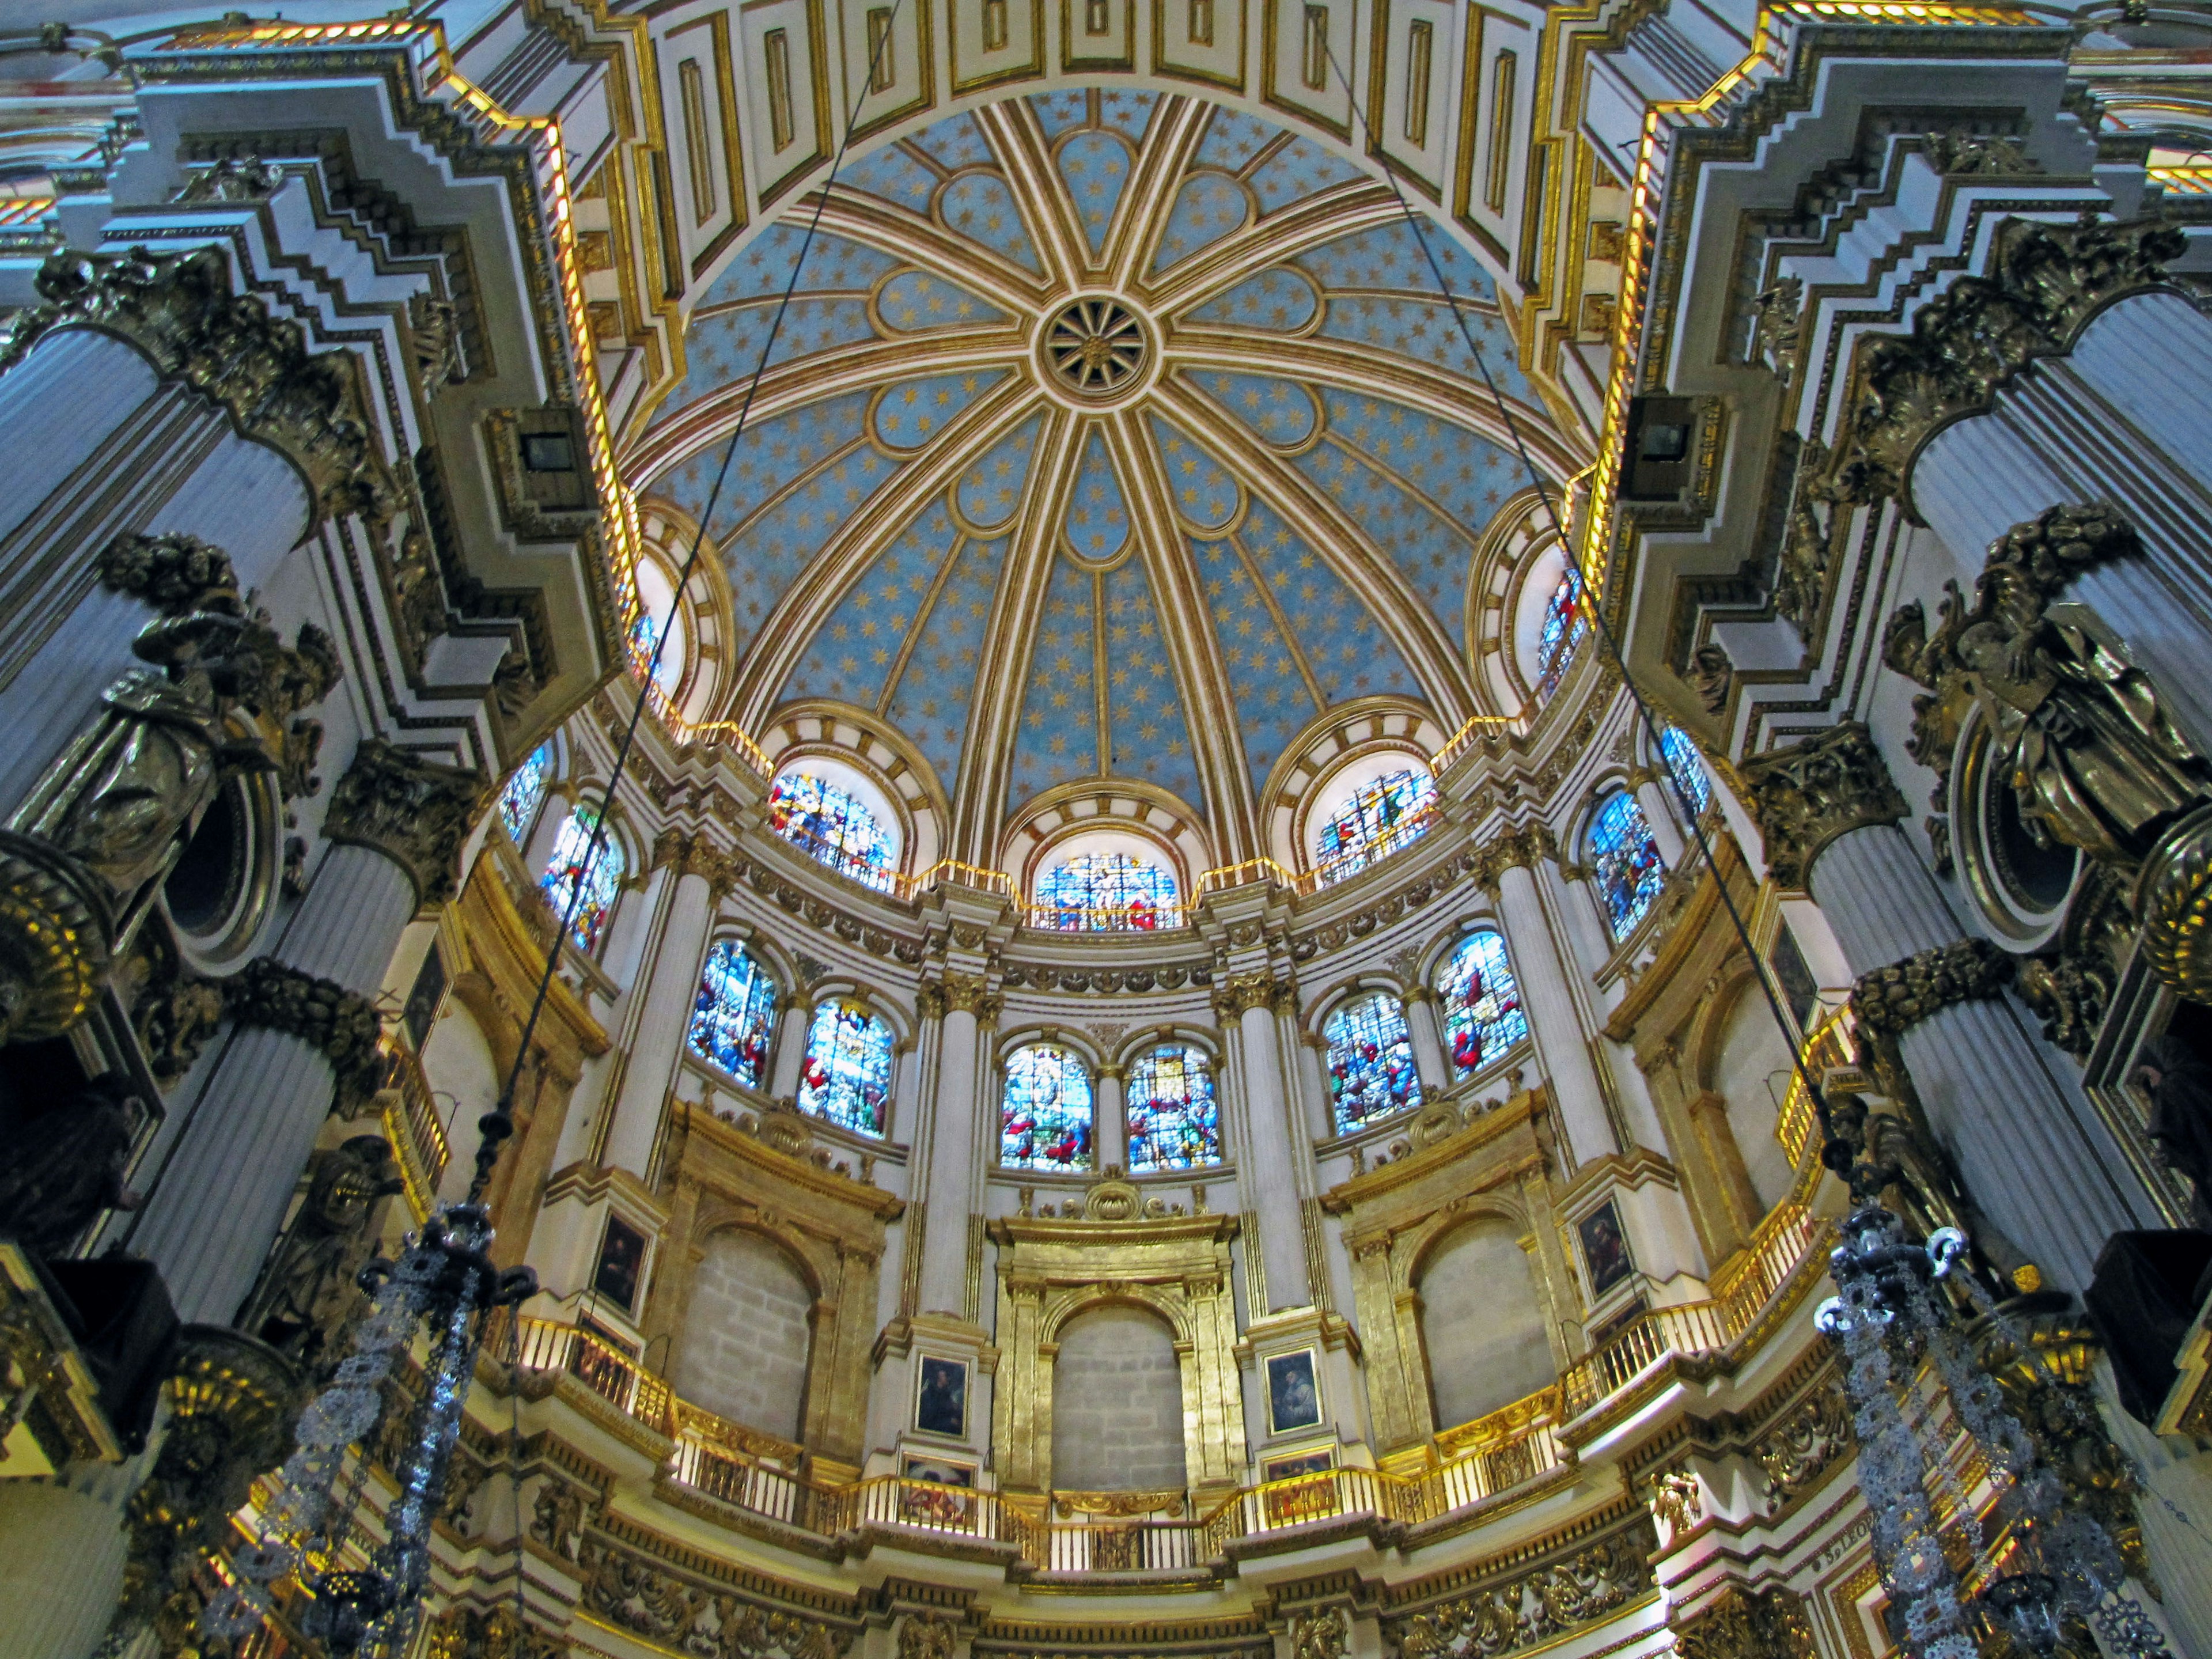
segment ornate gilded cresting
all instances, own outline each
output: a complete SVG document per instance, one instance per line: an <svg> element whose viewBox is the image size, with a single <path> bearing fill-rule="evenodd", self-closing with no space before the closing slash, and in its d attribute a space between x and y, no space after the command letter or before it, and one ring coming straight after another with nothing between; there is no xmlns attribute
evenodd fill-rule
<svg viewBox="0 0 2212 1659"><path fill-rule="evenodd" d="M1903 496L1914 459L1927 440L1951 420L1989 407L2000 387L2035 357L2067 351L2081 325L2103 306L2123 295L2166 284L2163 267L2188 246L2179 230L2159 221L2059 224L2013 219L1997 230L1987 275L1962 276L1918 311L1910 336L1872 336L1856 349L1852 407L1833 477L1837 496L1850 502Z"/></svg>
<svg viewBox="0 0 2212 1659"><path fill-rule="evenodd" d="M131 1549L121 1601L110 1629L112 1637L126 1637L153 1621L161 1627L165 1652L190 1638L203 1601L191 1578L200 1561L229 1542L229 1516L246 1502L252 1480L284 1461L292 1449L292 1425L301 1399L301 1379L291 1364L267 1346L225 1327L185 1327L174 1369L164 1387L170 1413L153 1471L131 1499L125 1521Z"/></svg>
<svg viewBox="0 0 2212 1659"><path fill-rule="evenodd" d="M1838 1463L1856 1451L1851 1409L1840 1374L1830 1373L1813 1392L1771 1425L1755 1443L1753 1455L1765 1476L1764 1494L1770 1510L1778 1509L1818 1486Z"/></svg>
<svg viewBox="0 0 2212 1659"><path fill-rule="evenodd" d="M129 670L104 691L100 717L60 755L0 829L0 1042L58 1036L82 1019L108 967L135 896L166 869L227 778L239 772L274 772L291 793L304 788L321 729L312 722L283 722L329 692L339 672L331 642L310 623L289 647L238 594L227 556L188 538L125 537L104 550L97 566L110 589L148 600L161 614L133 640L133 653L155 667Z"/></svg>
<svg viewBox="0 0 2212 1659"><path fill-rule="evenodd" d="M1683 1659L1813 1659L1817 1651L1802 1598L1784 1586L1776 1586L1755 1594L1732 1584L1698 1613L1678 1620L1673 1626L1674 1651Z"/></svg>
<svg viewBox="0 0 2212 1659"><path fill-rule="evenodd" d="M1187 1480L1194 1490L1229 1489L1244 1477L1246 1455L1230 1245L1239 1229L1239 1218L1230 1214L1150 1215L1142 1191L1110 1171L1087 1191L1080 1213L1062 1219L1018 1216L990 1222L988 1235L998 1247L997 1340L1001 1353L994 1386L993 1441L1001 1488L1039 1492L1050 1489L1053 1423L1053 1358L1061 1328L1091 1308L1117 1304L1145 1307L1171 1327L1181 1362Z"/></svg>
<svg viewBox="0 0 2212 1659"><path fill-rule="evenodd" d="M1863 722L1848 721L1805 738L1789 748L1752 758L1739 769L1749 795L1746 803L1759 823L1770 875L1784 888L1804 888L1819 854L1838 837L1859 828L1896 823L1908 810Z"/></svg>
<svg viewBox="0 0 2212 1659"><path fill-rule="evenodd" d="M481 773L434 763L380 738L362 739L349 766L334 790L323 829L327 839L370 847L386 854L407 871L423 906L445 903L453 898L459 884L459 853L482 809L486 786Z"/></svg>
<svg viewBox="0 0 2212 1659"><path fill-rule="evenodd" d="M182 254L157 253L142 246L118 254L82 254L64 248L49 256L34 281L44 302L18 313L0 341L0 370L19 361L40 338L61 327L88 327L125 337L144 351L164 375L176 377L225 408L246 435L272 446L293 461L308 483L315 516L354 514L378 521L388 513L393 490L377 449L353 353L310 354L299 324L272 319L258 297L234 293L228 259L218 246Z"/></svg>

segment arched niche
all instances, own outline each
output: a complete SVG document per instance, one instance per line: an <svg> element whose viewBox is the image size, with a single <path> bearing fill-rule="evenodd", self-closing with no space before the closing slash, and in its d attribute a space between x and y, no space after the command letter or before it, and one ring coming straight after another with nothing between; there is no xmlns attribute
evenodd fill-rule
<svg viewBox="0 0 2212 1659"><path fill-rule="evenodd" d="M1547 1337L1547 1309L1515 1218L1494 1212L1468 1218L1440 1237L1416 1263L1413 1275L1434 1419L1439 1433L1483 1417L1554 1382L1558 1372Z"/></svg>
<svg viewBox="0 0 2212 1659"><path fill-rule="evenodd" d="M866 711L823 699L784 705L758 736L772 777L806 770L846 788L876 813L898 843L893 868L910 875L927 869L942 856L948 815L944 789L925 758L904 737Z"/></svg>
<svg viewBox="0 0 2212 1659"><path fill-rule="evenodd" d="M1718 1148L1720 1157L1736 1156L1756 1205L1753 1224L1789 1194L1796 1174L1776 1133L1781 1101L1785 1097L1794 1063L1793 1054L1751 975L1744 971L1714 1000L1693 1039L1698 1082L1705 1097L1723 1101L1733 1146ZM1725 1182L1734 1171L1719 1170Z"/></svg>
<svg viewBox="0 0 2212 1659"><path fill-rule="evenodd" d="M1060 1328L1053 1366L1052 1479L1060 1492L1182 1491L1187 1487L1182 1379L1177 1332L1157 1310L1126 1301L1096 1304L1067 1320Z"/></svg>
<svg viewBox="0 0 2212 1659"><path fill-rule="evenodd" d="M1268 854L1286 870L1301 872L1314 866L1314 833L1340 801L1369 777L1401 768L1431 772L1431 758L1451 736L1425 706L1405 697L1375 696L1335 706L1316 717L1279 757L1260 797L1261 823Z"/></svg>
<svg viewBox="0 0 2212 1659"><path fill-rule="evenodd" d="M671 1382L680 1398L750 1428L794 1443L803 1437L817 1290L797 1261L772 1239L757 1231L729 1225L704 1238L692 1271L689 1310L672 1360Z"/></svg>

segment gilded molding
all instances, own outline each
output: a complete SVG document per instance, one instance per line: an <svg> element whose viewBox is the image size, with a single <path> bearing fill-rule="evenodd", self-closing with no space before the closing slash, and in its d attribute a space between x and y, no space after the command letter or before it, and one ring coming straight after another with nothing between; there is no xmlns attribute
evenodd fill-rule
<svg viewBox="0 0 2212 1659"><path fill-rule="evenodd" d="M1955 1003L1996 996L2013 977L2015 960L1986 939L1976 935L1922 951L1899 962L1861 975L1854 984L1850 1004L1859 1029L1875 1037L1898 1036Z"/></svg>
<svg viewBox="0 0 2212 1659"><path fill-rule="evenodd" d="M1948 422L1990 408L2000 387L2034 358L2066 351L2081 326L2100 308L2123 295L2166 285L2164 265L2186 250L2180 231L2159 221L2057 224L2014 219L1997 228L1987 275L1962 276L1917 312L1911 335L1874 335L1856 348L1850 422L1839 450L1831 489L1837 498L1855 503L1905 495L1911 467L1922 446Z"/></svg>
<svg viewBox="0 0 2212 1659"><path fill-rule="evenodd" d="M1587 1624L1609 1616L1655 1588L1650 1560L1656 1544L1648 1514L1638 1511L1630 1523L1578 1548L1468 1592L1382 1621L1384 1632L1401 1659L1490 1659L1560 1638Z"/></svg>
<svg viewBox="0 0 2212 1659"><path fill-rule="evenodd" d="M1814 1659L1817 1650L1800 1595L1780 1584L1754 1595L1732 1584L1704 1608L1673 1626L1674 1650L1683 1659Z"/></svg>
<svg viewBox="0 0 2212 1659"><path fill-rule="evenodd" d="M2208 922L2212 921L2212 806L2204 806L2186 816L2163 837L2147 860L2136 896L2136 909L2142 922L2142 950L2146 962L2158 979L2191 1000L2212 1000L2212 933L2208 933Z"/></svg>
<svg viewBox="0 0 2212 1659"><path fill-rule="evenodd" d="M377 738L362 739L353 761L334 790L323 828L328 840L368 847L392 859L409 874L421 905L443 904L459 890L459 854L478 816L486 787L481 773L434 763Z"/></svg>
<svg viewBox="0 0 2212 1659"><path fill-rule="evenodd" d="M375 523L388 518L393 491L375 444L354 354L343 349L311 355L299 324L273 319L258 297L234 293L230 263L220 248L204 247L187 254L162 254L139 246L120 254L82 254L63 248L49 256L34 281L44 303L19 313L0 340L0 370L19 362L39 340L60 327L87 327L124 337L146 353L164 375L175 376L227 409L243 434L279 450L298 467L309 486L313 518L356 514Z"/></svg>
<svg viewBox="0 0 2212 1659"><path fill-rule="evenodd" d="M1753 757L1739 768L1748 793L1747 803L1759 826L1770 874L1783 887L1803 889L1817 857L1837 838L1857 828L1898 823L1908 811L1863 723L1850 720L1808 737L1789 748Z"/></svg>
<svg viewBox="0 0 2212 1659"><path fill-rule="evenodd" d="M1252 1008L1295 1013L1297 996L1295 986L1287 981L1278 981L1269 969L1262 968L1236 973L1213 990L1210 1003L1218 1018L1233 1021Z"/></svg>
<svg viewBox="0 0 2212 1659"><path fill-rule="evenodd" d="M375 1006L364 997L267 957L248 963L240 973L221 982L228 1014L239 1025L281 1031L299 1038L324 1055L336 1073L340 1100L345 1103L364 1102L374 1094L384 1075L384 1061L377 1048L382 1028Z"/></svg>

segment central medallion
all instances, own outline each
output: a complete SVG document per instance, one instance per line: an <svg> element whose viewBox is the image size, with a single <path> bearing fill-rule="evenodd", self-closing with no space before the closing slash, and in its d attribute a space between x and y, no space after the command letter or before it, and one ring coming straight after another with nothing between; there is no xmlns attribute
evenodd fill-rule
<svg viewBox="0 0 2212 1659"><path fill-rule="evenodd" d="M1067 303L1047 325L1039 344L1043 362L1060 388L1088 401L1108 400L1135 390L1143 380L1151 349L1148 330L1135 311L1121 301L1109 295L1089 295Z"/></svg>

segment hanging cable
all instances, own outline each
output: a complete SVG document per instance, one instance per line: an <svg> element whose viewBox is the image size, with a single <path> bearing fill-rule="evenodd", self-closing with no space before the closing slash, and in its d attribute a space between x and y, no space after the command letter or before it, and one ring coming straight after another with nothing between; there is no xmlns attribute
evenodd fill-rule
<svg viewBox="0 0 2212 1659"><path fill-rule="evenodd" d="M1377 159L1402 215L1419 246L1442 297L1446 301L1517 457L1534 489L1563 553L1571 599L1589 617L1606 652L1610 654L1646 732L1650 750L1655 753L1705 864L1713 878L1721 902L1752 966L1753 976L1792 1056L1791 1071L1805 1088L1826 1140L1830 1119L1825 1096L1805 1066L1796 1032L1717 860L1701 817L1665 750L1660 726L1626 663L1625 654L1599 604L1590 597L1547 479L1532 459L1518 420L1500 390L1434 250L1423 221L1400 185L1395 162L1376 139L1362 105L1333 48L1324 40L1325 50L1366 139L1366 149Z"/></svg>
<svg viewBox="0 0 2212 1659"><path fill-rule="evenodd" d="M586 881L604 850L617 789L621 783L689 582L694 573L725 483L832 188L860 120L860 108L856 103L842 135L827 173L816 196L803 237L738 406L736 421L671 598L668 624L656 630L652 651L640 679L637 696L602 795L592 832L547 956L512 1064L495 1107L478 1123L480 1138L469 1198L472 1203L483 1198L502 1143L514 1133L514 1097L564 947L582 902ZM890 50L902 0L893 0L889 22L878 40L863 86L873 87L884 53Z"/></svg>

